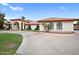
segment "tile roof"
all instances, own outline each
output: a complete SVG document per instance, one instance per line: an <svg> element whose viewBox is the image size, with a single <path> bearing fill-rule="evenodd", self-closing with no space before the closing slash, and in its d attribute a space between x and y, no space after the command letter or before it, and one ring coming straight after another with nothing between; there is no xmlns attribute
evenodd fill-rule
<svg viewBox="0 0 79 59"><path fill-rule="evenodd" d="M10 19L10 21L23 21L28 22L26 20L20 19Z"/></svg>
<svg viewBox="0 0 79 59"><path fill-rule="evenodd" d="M26 23L26 25L39 25L39 23L34 21Z"/></svg>
<svg viewBox="0 0 79 59"><path fill-rule="evenodd" d="M38 22L52 22L63 21L74 21L79 20L79 19L73 18L45 18L47 19L38 20Z"/></svg>

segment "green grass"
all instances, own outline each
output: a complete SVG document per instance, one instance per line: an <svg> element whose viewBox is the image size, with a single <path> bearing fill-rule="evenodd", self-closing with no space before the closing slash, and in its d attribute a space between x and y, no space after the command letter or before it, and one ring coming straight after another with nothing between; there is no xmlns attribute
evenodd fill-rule
<svg viewBox="0 0 79 59"><path fill-rule="evenodd" d="M12 55L16 53L16 51L19 47L22 41L23 37L19 34L7 33L0 33L0 55Z"/></svg>

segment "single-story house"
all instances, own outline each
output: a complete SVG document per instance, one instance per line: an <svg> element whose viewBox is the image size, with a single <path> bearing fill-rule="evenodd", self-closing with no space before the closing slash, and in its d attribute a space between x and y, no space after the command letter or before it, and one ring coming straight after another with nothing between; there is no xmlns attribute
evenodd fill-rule
<svg viewBox="0 0 79 59"><path fill-rule="evenodd" d="M5 29L7 29L7 28L11 30L36 30L43 31L56 32L70 32L74 31L75 28L76 30L79 29L79 25L75 24L73 24L74 21L78 21L79 19L73 18L47 18L45 19L44 19L36 21L31 21L29 22L25 20L21 19L10 19L10 21L6 21L4 24Z"/></svg>
<svg viewBox="0 0 79 59"><path fill-rule="evenodd" d="M74 29L73 23L74 21L78 21L79 19L71 18L48 18L40 20L37 21L41 24L39 25L40 31L44 31L57 32L70 32L71 30L71 33Z"/></svg>
<svg viewBox="0 0 79 59"><path fill-rule="evenodd" d="M19 19L10 19L10 21L5 21L4 24L4 28L10 30L39 30L39 23L35 21L29 21L29 22L25 20Z"/></svg>

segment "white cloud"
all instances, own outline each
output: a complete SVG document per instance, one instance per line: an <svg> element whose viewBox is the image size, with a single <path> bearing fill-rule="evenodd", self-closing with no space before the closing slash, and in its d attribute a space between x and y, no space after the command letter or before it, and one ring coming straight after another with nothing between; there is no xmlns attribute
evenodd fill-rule
<svg viewBox="0 0 79 59"><path fill-rule="evenodd" d="M60 9L65 9L65 7L60 7Z"/></svg>
<svg viewBox="0 0 79 59"><path fill-rule="evenodd" d="M18 6L12 7L14 6L9 6L9 8L15 11L22 11L24 9L21 7L16 7Z"/></svg>
<svg viewBox="0 0 79 59"><path fill-rule="evenodd" d="M8 6L10 5L7 3L1 3L1 5Z"/></svg>
<svg viewBox="0 0 79 59"><path fill-rule="evenodd" d="M14 6L9 5L11 4L6 3L2 3L0 4L8 7L12 10L15 11L22 11L24 9L22 7Z"/></svg>

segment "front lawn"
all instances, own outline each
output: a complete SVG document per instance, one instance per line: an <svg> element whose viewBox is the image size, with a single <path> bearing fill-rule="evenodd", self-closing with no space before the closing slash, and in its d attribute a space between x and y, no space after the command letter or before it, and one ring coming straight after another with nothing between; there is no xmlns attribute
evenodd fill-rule
<svg viewBox="0 0 79 59"><path fill-rule="evenodd" d="M12 55L16 53L16 51L19 47L22 41L23 37L19 34L7 33L0 33L0 55Z"/></svg>

